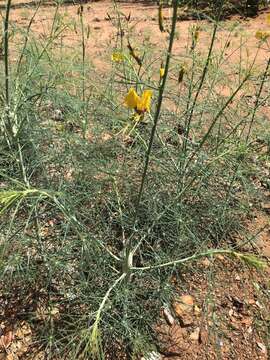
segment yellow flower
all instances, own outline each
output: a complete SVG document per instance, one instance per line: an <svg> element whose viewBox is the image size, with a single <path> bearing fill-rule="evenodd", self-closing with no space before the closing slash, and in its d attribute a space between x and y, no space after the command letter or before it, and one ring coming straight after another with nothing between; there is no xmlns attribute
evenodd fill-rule
<svg viewBox="0 0 270 360"><path fill-rule="evenodd" d="M113 54L112 52L111 59L112 61L118 63L122 62L124 59L124 55L122 53L118 52L114 52Z"/></svg>
<svg viewBox="0 0 270 360"><path fill-rule="evenodd" d="M131 87L128 93L125 98L125 103L128 108L133 109L139 114L142 114L146 112L150 112L151 102L152 92L151 90L147 90L143 91L143 93L141 97L137 94L135 89Z"/></svg>
<svg viewBox="0 0 270 360"><path fill-rule="evenodd" d="M165 70L162 66L160 69L160 79L162 79L164 75L165 71Z"/></svg>
<svg viewBox="0 0 270 360"><path fill-rule="evenodd" d="M270 36L270 32L258 30L255 35L256 39L263 41L266 41Z"/></svg>

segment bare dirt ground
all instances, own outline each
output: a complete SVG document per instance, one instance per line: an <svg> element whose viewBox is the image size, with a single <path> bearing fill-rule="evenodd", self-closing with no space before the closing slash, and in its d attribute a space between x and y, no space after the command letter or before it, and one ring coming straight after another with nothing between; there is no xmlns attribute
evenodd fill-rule
<svg viewBox="0 0 270 360"><path fill-rule="evenodd" d="M86 26L89 26L90 33L90 37L86 44L87 53L89 57L98 70L103 71L107 69L106 65L110 63L111 54L107 50L116 44L116 40L119 36L117 29L113 24L117 20L117 16L111 1L100 1L84 4L84 21ZM233 34L226 55L230 62L238 62L241 55L243 63L248 57L252 58L258 48L258 42L255 37L256 30L267 30L266 15L267 12L263 12L255 19L244 19L235 16L225 22L223 30L219 30L216 45L218 47L223 47L228 40L229 34ZM137 43L142 44L145 37L149 39L150 45L158 49L163 49L167 47L168 34L159 32L158 23L157 9L156 5L146 5L139 2L137 3L120 3L119 6L121 13L130 16L130 25L133 29L133 37L137 38ZM184 55L190 34L190 27L199 23L200 29L200 40L198 44L199 48L203 52L207 50L209 45L209 39L211 36L211 25L208 21L180 20L177 25L177 37L174 44L173 54L177 56ZM35 9L33 2L29 1L22 2L19 0L13 0L14 9L11 13L11 18L15 26L27 26L30 19ZM37 14L33 23L32 29L41 36L48 34L53 19L55 8L50 3L41 7L41 9ZM67 5L61 7L60 12L70 24L78 22L78 5ZM62 39L65 45L73 46L80 43L80 35L73 30L71 25L70 30L65 32ZM269 55L269 43L262 46L257 55L257 64L263 64ZM164 12L165 25L169 26L170 12L171 11L168 7ZM246 53L242 53L241 50L245 46L250 50ZM28 2L32 6L27 6Z"/></svg>
<svg viewBox="0 0 270 360"><path fill-rule="evenodd" d="M216 359L231 360L258 359L265 360L269 358L270 340L268 332L270 323L269 286L269 267L263 272L257 271L241 264L221 256L213 260L202 260L198 268L181 274L174 279L175 285L179 290L179 302L184 301L182 308L172 306L173 324L162 315L158 329L160 340L160 350L164 359ZM42 349L37 355L32 345L35 331L20 315L29 307L27 296L24 304L18 305L10 299L10 304L0 302L0 360L31 359L47 359ZM87 55L99 72L106 72L110 67L110 53L107 49L111 49L117 38L116 30L109 18L115 18L111 1L100 1L84 5L84 22L89 25L90 37L87 43ZM267 30L265 18L267 12L263 12L255 19L245 20L235 16L224 23L224 29L218 32L217 46L223 46L232 28L237 28L228 49L228 57L237 64L240 56L249 56L240 52L239 45L244 42L252 55L258 48L255 34L257 30ZM149 38L152 45L161 49L166 47L168 34L158 31L157 10L156 5L130 4L121 3L119 7L126 16L131 15L131 23L137 36L137 43L143 42L145 35ZM270 194L265 192L265 206L246 222L255 238L252 251L262 255L267 262L270 256L270 226L269 222ZM32 27L39 37L48 33L49 26L53 19L54 7L43 5L36 17ZM18 0L13 1L15 7L11 12L11 20L15 26L27 26L29 20L34 11L34 7ZM189 29L192 24L198 24L193 20L177 22L178 37L175 43L174 54L180 55L185 53L185 48L189 35ZM203 21L199 24L202 28L199 45L202 52L207 50L211 34L209 22ZM60 11L70 22L78 20L78 6L68 5L62 7ZM71 29L64 34L62 40L71 48L80 42L79 36ZM269 43L264 45L257 55L257 65L262 65L269 56ZM169 8L163 14L169 19ZM220 91L226 94L226 88ZM187 294L189 298L180 298Z"/></svg>

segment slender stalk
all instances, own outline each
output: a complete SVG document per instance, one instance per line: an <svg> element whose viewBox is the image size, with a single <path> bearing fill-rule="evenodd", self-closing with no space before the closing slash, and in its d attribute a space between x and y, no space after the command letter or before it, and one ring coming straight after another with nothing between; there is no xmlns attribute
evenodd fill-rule
<svg viewBox="0 0 270 360"><path fill-rule="evenodd" d="M118 284L122 282L126 275L124 272L120 277L116 279L110 288L108 289L101 302L95 316L95 320L93 326L91 327L91 331L87 345L86 345L84 350L81 355L86 355L87 352L90 347L90 351L95 358L104 358L99 356L100 347L100 343L99 340L100 335L98 329L101 317L102 311L104 311L104 308L108 300L110 295L113 290ZM76 350L76 355L77 355L79 351L82 344L80 341L79 343Z"/></svg>
<svg viewBox="0 0 270 360"><path fill-rule="evenodd" d="M230 254L235 253L231 250L221 249L219 250L209 250L209 251L197 254L181 259L175 260L160 264L147 266L143 267L133 267L132 270L135 271L143 271L157 269L164 268L169 266L173 266L197 259L201 257L204 257L212 255L221 254Z"/></svg>
<svg viewBox="0 0 270 360"><path fill-rule="evenodd" d="M84 22L84 14L83 16L84 8L82 2L80 2L80 5L78 13L79 15L81 31L81 36L82 56L82 93L83 109L84 127L83 132L85 138L86 135L87 125L86 106L85 86L85 68L86 48L85 33Z"/></svg>
<svg viewBox="0 0 270 360"><path fill-rule="evenodd" d="M216 123L225 110L235 97L240 90L244 84L249 78L249 74L247 76L238 87L226 102L222 108L218 111L211 124L208 130L198 145L196 149L191 155L188 160L188 164L192 161L194 157L203 146ZM133 256L139 248L142 243L150 233L153 228L167 211L182 198L183 194L194 184L199 175L197 174L192 177L185 187L183 187L179 194L175 198L171 204L165 207L163 211L161 212L153 223L150 227L148 227L147 233L143 236L132 251ZM205 171L207 168L207 164L204 169ZM208 166L211 165L209 161Z"/></svg>
<svg viewBox="0 0 270 360"><path fill-rule="evenodd" d="M211 256L215 255L222 254L232 255L239 258L243 257L243 255L242 254L230 249L212 249L205 252L196 254L193 255L182 259L175 260L160 264L150 266L140 267L132 267L131 270L138 271L144 271L148 270L164 268L170 266L174 266L176 265L185 263L203 257Z"/></svg>
<svg viewBox="0 0 270 360"><path fill-rule="evenodd" d="M10 141L13 137L12 126L11 122L10 113L10 83L9 62L9 19L11 4L11 0L7 0L6 6L6 10L4 22L4 65L5 87L5 107L6 123L5 125L7 130L8 136L10 137Z"/></svg>
<svg viewBox="0 0 270 360"><path fill-rule="evenodd" d="M250 72L243 80L242 82L228 99L223 106L217 113L207 131L199 143L199 144L196 149L191 155L188 160L188 164L192 161L194 157L199 151L203 146L207 140L214 127L221 116L225 110L232 101L243 86L250 77Z"/></svg>
<svg viewBox="0 0 270 360"><path fill-rule="evenodd" d="M28 24L24 41L23 47L21 51L17 66L16 74L17 78L20 71L21 66L25 51L28 43L30 30L33 22L40 7L41 3L42 0L39 0L39 1L33 14Z"/></svg>
<svg viewBox="0 0 270 360"><path fill-rule="evenodd" d="M153 125L149 141L145 162L143 173L138 196L136 206L135 218L134 222L135 224L138 216L139 207L141 200L144 188L146 178L149 165L151 151L159 119L162 104L163 100L163 96L167 79L170 62L172 49L174 41L175 33L177 18L177 14L178 4L179 0L174 0L173 14L172 21L172 25L169 44L168 49L163 80L160 85L156 111L153 120Z"/></svg>
<svg viewBox="0 0 270 360"><path fill-rule="evenodd" d="M270 57L267 62L267 63L263 76L258 93L257 92L256 101L253 110L251 119L249 125L248 131L246 139L246 143L248 142L255 117L257 111L262 92L266 79L268 75L268 71L270 66Z"/></svg>
<svg viewBox="0 0 270 360"><path fill-rule="evenodd" d="M153 124L146 154L145 162L138 196L135 208L134 222L133 226L135 230L137 219L138 219L139 209L146 179L149 166L151 152L153 143L155 136L160 114L162 104L163 100L163 96L167 79L173 45L174 41L176 25L177 21L177 13L179 0L174 0L173 5L173 10L172 23L167 55L166 59L164 75L163 79L160 85L157 103L156 111L153 120ZM129 273L132 266L133 261L132 242L132 236L127 240L125 252L125 257L123 267L123 273Z"/></svg>
<svg viewBox="0 0 270 360"><path fill-rule="evenodd" d="M28 189L30 188L30 185L28 180L25 166L23 156L22 149L20 144L19 139L16 139L16 144L19 156L19 164L21 172L21 174L23 178L25 184Z"/></svg>
<svg viewBox="0 0 270 360"><path fill-rule="evenodd" d="M187 142L189 136L190 126L193 116L197 101L202 89L208 70L210 61L212 55L214 44L216 39L216 35L218 27L219 20L221 13L223 5L223 0L220 5L216 21L215 22L214 28L208 53L206 61L203 70L200 82L196 93L190 109L189 115L185 124L185 136L183 144L183 149L184 153L186 152Z"/></svg>

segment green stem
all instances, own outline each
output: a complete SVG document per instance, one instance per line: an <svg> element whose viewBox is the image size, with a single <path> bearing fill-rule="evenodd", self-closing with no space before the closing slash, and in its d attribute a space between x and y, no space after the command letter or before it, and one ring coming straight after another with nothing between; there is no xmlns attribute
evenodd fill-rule
<svg viewBox="0 0 270 360"><path fill-rule="evenodd" d="M187 120L185 126L185 135L183 145L183 152L185 153L186 151L187 143L189 135L190 127L197 101L201 91L208 71L209 65L213 50L214 44L216 39L216 35L218 27L219 20L221 13L223 2L222 2L220 6L217 18L215 22L214 28L208 53L206 61L203 70L200 82L198 88L191 106L190 112Z"/></svg>
<svg viewBox="0 0 270 360"><path fill-rule="evenodd" d="M154 116L152 129L148 146L142 178L140 186L138 198L137 199L134 223L135 224L137 220L139 209L140 204L143 192L147 174L149 165L151 151L159 119L162 104L163 100L163 96L167 79L170 62L172 49L175 35L176 24L177 20L177 14L178 4L179 0L174 0L173 14L172 21L172 25L169 44L168 49L163 80L160 85L156 111Z"/></svg>
<svg viewBox="0 0 270 360"><path fill-rule="evenodd" d="M31 18L29 22L27 27L26 34L24 41L24 42L20 55L17 65L16 76L18 77L21 67L23 58L25 53L26 48L28 43L30 31L32 24L38 11L40 7L41 3L42 0L39 0L39 1L34 12L34 13Z"/></svg>
<svg viewBox="0 0 270 360"><path fill-rule="evenodd" d="M162 81L160 85L157 103L156 111L153 120L153 124L146 154L145 162L138 196L135 208L135 213L134 218L133 227L135 230L136 223L138 218L139 210L143 192L148 170L149 166L151 152L153 143L155 136L159 118L162 104L163 100L163 96L168 75L173 44L174 42L175 32L177 20L177 13L179 0L174 0L173 6L173 10L172 23L167 55L166 59L164 76ZM132 235L127 241L125 251L125 257L123 267L123 273L129 273L132 266L133 261L132 242Z"/></svg>
<svg viewBox="0 0 270 360"><path fill-rule="evenodd" d="M174 266L176 265L185 263L189 261L195 260L199 258L209 256L221 254L225 254L237 256L241 255L234 251L229 249L213 249L208 251L190 256L182 259L175 260L160 264L150 266L142 267L132 267L131 270L138 271L142 271L156 269L164 268L170 266Z"/></svg>
<svg viewBox="0 0 270 360"><path fill-rule="evenodd" d="M254 121L255 117L258 107L260 99L265 82L268 75L268 70L270 66L270 57L267 62L267 63L263 76L258 93L257 95L255 104L253 110L251 120L249 124L248 133L247 132L246 143L247 143L249 139L251 131Z"/></svg>
<svg viewBox="0 0 270 360"><path fill-rule="evenodd" d="M82 56L82 91L83 111L83 116L84 120L83 129L83 133L84 137L86 136L87 126L86 104L85 87L85 68L86 48L85 33L84 24L84 19L83 14L84 8L81 0L80 2L79 15L80 20L81 32L81 36Z"/></svg>
<svg viewBox="0 0 270 360"><path fill-rule="evenodd" d="M6 12L4 22L4 64L5 86L5 102L6 110L5 108L6 119L6 123L7 133L12 140L13 136L12 127L10 115L10 93L9 89L10 83L9 75L10 77L9 70L9 17L11 5L11 0L7 0L6 7Z"/></svg>

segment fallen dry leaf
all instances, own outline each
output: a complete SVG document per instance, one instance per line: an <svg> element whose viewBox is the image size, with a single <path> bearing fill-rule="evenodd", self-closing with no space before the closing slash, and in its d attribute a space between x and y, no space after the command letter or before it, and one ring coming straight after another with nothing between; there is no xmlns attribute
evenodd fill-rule
<svg viewBox="0 0 270 360"><path fill-rule="evenodd" d="M194 312L197 316L201 314L201 310L196 304L194 307Z"/></svg>
<svg viewBox="0 0 270 360"><path fill-rule="evenodd" d="M203 344L206 344L208 341L208 331L204 328L203 327L200 331L199 342Z"/></svg>
<svg viewBox="0 0 270 360"><path fill-rule="evenodd" d="M163 311L164 316L166 321L170 326L174 324L174 319L169 309L168 308L164 308Z"/></svg>
<svg viewBox="0 0 270 360"><path fill-rule="evenodd" d="M0 341L0 346L4 348L5 349L7 349L10 345L13 339L13 335L12 331L8 331L6 334L1 336Z"/></svg>

